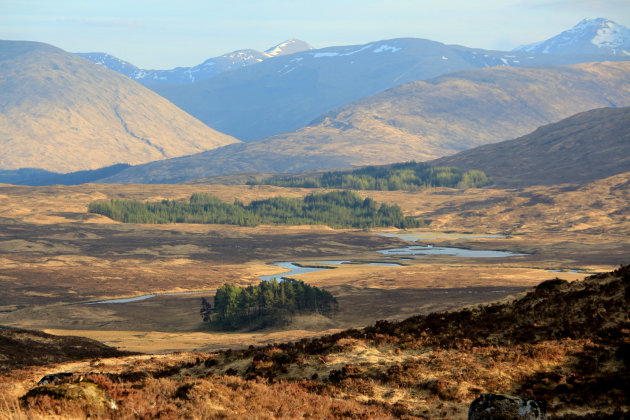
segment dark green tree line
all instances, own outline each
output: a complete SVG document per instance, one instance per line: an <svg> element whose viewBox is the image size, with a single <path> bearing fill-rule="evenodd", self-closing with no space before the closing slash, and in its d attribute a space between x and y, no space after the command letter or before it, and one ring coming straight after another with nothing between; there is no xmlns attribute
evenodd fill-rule
<svg viewBox="0 0 630 420"><path fill-rule="evenodd" d="M274 177L258 182L247 182L251 184L273 185L287 187L314 188L336 188L360 190L401 190L414 191L429 187L472 188L487 186L490 182L483 171L475 170L463 171L458 168L450 167L432 167L423 163L407 162L385 166L370 166L350 171L332 171L323 173L321 177L306 177L294 176Z"/></svg>
<svg viewBox="0 0 630 420"><path fill-rule="evenodd" d="M204 321L209 323L212 328L223 330L235 330L245 328L256 329L285 324L289 322L292 316L296 314L302 314L317 313L333 319L338 309L338 304L335 298L327 291L309 285L301 281L287 279L279 282L273 278L272 282L263 281L258 285L254 286L242 287L227 283L218 289L215 295L213 305L203 297L200 313Z"/></svg>
<svg viewBox="0 0 630 420"><path fill-rule="evenodd" d="M118 221L129 223L199 223L232 224L244 226L255 226L260 224L285 225L322 224L332 227L345 228L350 227L359 228L393 226L401 228L411 228L421 226L423 222L404 216L399 206L395 205L378 204L370 198L361 198L358 194L348 191L333 191L326 193L317 193L311 194L302 199L298 198L275 197L263 200L253 201L247 205L237 200L232 204L226 203L208 194L193 194L188 201L164 200L160 202L143 202L131 200L114 199L105 201L96 201L89 204L89 212L104 215Z"/></svg>

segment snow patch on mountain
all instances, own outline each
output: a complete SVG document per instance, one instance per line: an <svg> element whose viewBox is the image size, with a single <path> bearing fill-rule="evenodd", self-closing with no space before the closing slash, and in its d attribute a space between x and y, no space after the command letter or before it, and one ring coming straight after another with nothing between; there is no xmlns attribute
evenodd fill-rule
<svg viewBox="0 0 630 420"><path fill-rule="evenodd" d="M372 51L375 53L379 53L387 51L389 51L393 53L401 50L401 48L399 48L387 45L382 45Z"/></svg>
<svg viewBox="0 0 630 420"><path fill-rule="evenodd" d="M630 48L630 30L623 26L615 23L612 20L601 18L595 19L584 19L572 28L546 40L515 48L514 51L522 51L547 54L555 53L564 54L602 54L627 55Z"/></svg>
<svg viewBox="0 0 630 420"><path fill-rule="evenodd" d="M297 39L289 39L265 51L264 54L268 57L274 57L281 56L314 49L312 46L305 42Z"/></svg>
<svg viewBox="0 0 630 420"><path fill-rule="evenodd" d="M265 52L251 49L238 50L216 57L211 58L194 67L179 67L167 70L152 70L140 69L132 64L106 53L78 53L76 54L104 67L122 74L134 80L147 85L192 83L202 80L211 78L221 73L259 63L267 59L313 49L310 45L303 41L292 39L275 46Z"/></svg>
<svg viewBox="0 0 630 420"><path fill-rule="evenodd" d="M335 57L340 55L339 53L335 52L324 52L322 53L314 53L313 56L314 58L329 57Z"/></svg>
<svg viewBox="0 0 630 420"><path fill-rule="evenodd" d="M374 44L367 44L357 49L351 48L344 48L341 52L331 51L326 51L322 52L312 53L313 58L332 57L341 57L350 56L361 52L371 48ZM380 51L373 51L376 52L382 52ZM393 46L389 48L394 48Z"/></svg>

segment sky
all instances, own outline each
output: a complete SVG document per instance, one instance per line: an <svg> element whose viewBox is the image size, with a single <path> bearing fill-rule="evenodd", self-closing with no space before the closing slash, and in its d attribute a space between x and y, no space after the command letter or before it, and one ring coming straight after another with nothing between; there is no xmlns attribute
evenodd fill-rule
<svg viewBox="0 0 630 420"><path fill-rule="evenodd" d="M626 0L447 0L438 1L406 0L164 0L0 0L0 39L37 41L51 44L70 52L106 52L144 69L168 69L180 66L194 66L209 58L239 49L251 48L263 51L291 37L304 40L316 48L340 45L364 44L373 41L403 37L425 38L445 43L487 49L510 50L516 46L544 40L572 27L584 18L604 17L630 28L630 2Z"/></svg>

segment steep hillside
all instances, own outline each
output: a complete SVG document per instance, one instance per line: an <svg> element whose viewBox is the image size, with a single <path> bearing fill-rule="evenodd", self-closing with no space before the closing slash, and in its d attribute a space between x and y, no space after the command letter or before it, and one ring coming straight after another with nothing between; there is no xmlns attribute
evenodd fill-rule
<svg viewBox="0 0 630 420"><path fill-rule="evenodd" d="M518 47L513 51L522 51L534 53L553 54L609 54L621 56L630 56L630 29L616 23L611 20L602 18L596 19L584 19L572 28L544 41Z"/></svg>
<svg viewBox="0 0 630 420"><path fill-rule="evenodd" d="M448 155L477 146L524 135L539 127L587 110L607 106L621 107L630 105L630 62L588 63L562 67L517 68L507 67L474 70L446 75L427 82L412 82L345 106L323 116L311 125L290 133L275 136L254 142L233 145L191 156L129 168L106 182L176 182L207 176L231 173L258 172L297 172L316 169L345 168L355 165L381 164L413 160L424 161Z"/></svg>
<svg viewBox="0 0 630 420"><path fill-rule="evenodd" d="M90 372L88 365L59 383L32 388L23 399L33 415L47 409L51 412L89 412L109 416L126 417L142 411L148 417L176 416L238 418L264 415L273 418L293 418L312 414L313 418L465 418L470 403L482 393L501 393L542 400L551 419L577 419L627 418L630 407L630 340L627 308L630 301L630 266L625 265L613 272L593 276L571 283L556 279L545 281L513 300L455 311L413 317L400 322L379 321L373 326L313 339L204 356L200 354L148 360L142 363L132 360L125 366ZM88 398L66 398L69 387L85 387L92 383L114 401L116 408L96 404Z"/></svg>
<svg viewBox="0 0 630 420"><path fill-rule="evenodd" d="M276 58L219 75L213 78L192 84L151 87L157 92L208 125L245 141L249 141L297 129L304 126L322 114L349 103L405 83L433 78L449 72L497 66L515 67L561 65L606 59L621 60L630 58L610 55L594 59L592 55L562 55L493 51L469 48L422 39L407 38L377 41L362 45L340 46L307 51Z"/></svg>
<svg viewBox="0 0 630 420"><path fill-rule="evenodd" d="M503 188L570 183L582 184L595 180L630 171L630 107L620 109L606 108L588 111L540 128L532 133L517 139L479 147L430 162L434 166L454 166L464 169L481 169L493 180L494 186Z"/></svg>
<svg viewBox="0 0 630 420"><path fill-rule="evenodd" d="M0 41L0 166L3 170L30 167L59 172L93 169L118 163L136 164L200 152L236 142L236 139L211 129L158 95L125 77L50 45L32 42Z"/></svg>

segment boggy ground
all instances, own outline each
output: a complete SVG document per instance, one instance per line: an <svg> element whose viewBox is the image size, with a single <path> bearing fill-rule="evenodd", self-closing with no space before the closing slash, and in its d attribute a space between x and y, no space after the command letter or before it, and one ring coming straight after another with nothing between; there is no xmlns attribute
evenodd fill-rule
<svg viewBox="0 0 630 420"><path fill-rule="evenodd" d="M480 238L441 236L423 242L472 248L512 250L530 255L497 259L467 259L444 256L418 256L408 260L380 255L374 250L410 245L402 241L362 231L336 230L319 226L281 227L246 227L207 225L137 225L116 223L102 216L85 213L91 200L119 197L147 200L185 199L195 192L209 192L231 203L236 197L244 201L277 195L304 196L313 190L266 187L187 185L96 185L40 187L0 186L0 315L0 324L42 329L100 339L125 350L156 352L199 349L208 350L285 341L369 324L379 319L400 319L417 314L495 300L555 276L570 280L581 278L586 274L569 272L551 273L545 269L581 269L590 272L607 271L626 259L630 249L628 191L630 176L625 174L584 186L538 187L521 190L480 189L463 191L440 189L417 192L360 192L383 202L400 204L405 213L432 220L428 230L505 234L507 238ZM198 314L200 296L211 297L212 290L226 282L249 284L259 282L258 275L280 274L282 269L267 264L272 261L294 261L311 264L319 260L350 259L359 262L385 261L402 263L398 268L353 263L332 269L296 277L332 291L343 309L335 321L318 318L296 319L290 331L265 331L258 333L207 334ZM197 295L163 296L129 304L84 305L80 303L107 298L184 291L206 291Z"/></svg>

